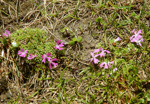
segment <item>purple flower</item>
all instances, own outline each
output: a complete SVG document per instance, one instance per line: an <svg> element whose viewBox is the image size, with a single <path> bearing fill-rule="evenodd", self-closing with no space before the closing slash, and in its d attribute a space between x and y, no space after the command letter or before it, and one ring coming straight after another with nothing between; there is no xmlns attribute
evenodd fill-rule
<svg viewBox="0 0 150 104"><path fill-rule="evenodd" d="M29 60L33 59L38 55L33 55L31 54L26 58Z"/></svg>
<svg viewBox="0 0 150 104"><path fill-rule="evenodd" d="M47 53L43 55L42 55L41 59L43 59L42 62L46 63L46 58L48 60L49 55L51 57L52 57L51 53Z"/></svg>
<svg viewBox="0 0 150 104"><path fill-rule="evenodd" d="M112 70L114 71L113 72L117 71L119 69L116 68Z"/></svg>
<svg viewBox="0 0 150 104"><path fill-rule="evenodd" d="M132 42L132 40L138 38L142 38L142 35L138 35L142 33L142 31L140 29L137 33L135 30L134 28L131 32L133 32L135 34L130 37L130 41Z"/></svg>
<svg viewBox="0 0 150 104"><path fill-rule="evenodd" d="M121 41L121 38L119 36L118 38L114 40L114 42Z"/></svg>
<svg viewBox="0 0 150 104"><path fill-rule="evenodd" d="M110 53L110 51L106 50L102 50L104 49L100 47L99 49L95 49L94 52L100 52L101 50L101 53L97 55L101 56L99 57L104 57L105 56L105 52L108 53Z"/></svg>
<svg viewBox="0 0 150 104"><path fill-rule="evenodd" d="M52 69L52 64L54 67L55 68L56 68L58 64L59 63L56 63L54 62L59 60L56 58L53 59L49 57L48 59L49 63L49 68Z"/></svg>
<svg viewBox="0 0 150 104"><path fill-rule="evenodd" d="M108 69L108 68L111 68L111 65L109 65L114 63L114 61L106 63L106 62L103 62L100 64L100 68L102 68L104 66L104 69ZM105 66L104 65L105 65Z"/></svg>
<svg viewBox="0 0 150 104"><path fill-rule="evenodd" d="M5 34L4 32L3 34L4 36L9 37L10 37L10 33L7 29Z"/></svg>
<svg viewBox="0 0 150 104"><path fill-rule="evenodd" d="M24 49L20 49L22 50L18 51L18 55L21 57L26 57L27 53L28 55L28 50L23 51L25 50Z"/></svg>
<svg viewBox="0 0 150 104"><path fill-rule="evenodd" d="M130 38L131 42L135 42L136 44L141 46L142 47L141 41L142 43L144 40L141 34L140 36L139 34L142 33L140 29L138 32L138 34L135 30L131 31L134 32L135 35L131 36Z"/></svg>
<svg viewBox="0 0 150 104"><path fill-rule="evenodd" d="M64 43L60 41L62 40L57 40L57 41L54 48L60 50L64 49L62 48L61 47L65 46L62 44ZM60 44L60 42L61 42L61 43Z"/></svg>
<svg viewBox="0 0 150 104"><path fill-rule="evenodd" d="M93 60L96 65L99 61L96 57L100 55L98 54L94 55L94 53L92 51L91 53L92 59L91 57L90 64Z"/></svg>

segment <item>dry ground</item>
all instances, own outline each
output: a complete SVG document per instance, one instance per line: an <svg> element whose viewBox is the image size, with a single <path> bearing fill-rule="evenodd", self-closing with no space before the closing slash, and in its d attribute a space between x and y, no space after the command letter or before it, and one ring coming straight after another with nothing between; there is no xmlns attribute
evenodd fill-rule
<svg viewBox="0 0 150 104"><path fill-rule="evenodd" d="M89 0L79 0L81 1L73 0L54 0L55 2L51 0L0 0L0 35L7 29L11 31L11 33L20 28L38 28L45 29L50 37L53 37L54 41L60 39L64 42L65 46L65 59L61 62L57 68L48 73L43 70L42 75L45 75L43 80L40 72L35 73L33 76L26 75L27 73L23 74L23 70L18 69L21 74L18 76L17 71L10 53L8 57L2 58L1 57L2 63L0 66L0 98L2 103L10 102L11 103L27 103L40 103L44 102L65 104L68 103L74 104L99 102L101 99L105 99L100 103L109 103L109 99L117 99L116 103L123 103L126 101L126 97L135 96L136 94L135 89L123 93L128 93L127 95L119 99L116 98L117 96L110 95L110 97L106 98L104 96L103 90L98 87L107 85L104 81L99 79L99 77L95 78L85 78L85 76L92 76L92 73L79 73L84 69L89 69L90 52L91 52L96 48L98 43L105 44L104 38L107 33L107 41L113 38L117 38L121 33L122 38L125 37L129 37L128 35L133 28L139 29L138 28L141 21L148 27L150 27L150 22L149 20L150 16L146 15L142 18L140 18L140 21L135 20L133 24L129 23L128 21L124 21L128 17L132 19L131 15L129 15L128 11L121 8L115 8L113 5L128 7L130 4L134 5L131 9L130 13L134 11L135 13L140 14L143 5L147 4L145 10L145 11L149 11L150 6L148 0L134 0L130 2L128 0L124 2L126 0L111 0L100 0L99 2L96 0L91 1ZM68 45L68 42L72 39L72 35L65 36L61 31L65 27L70 28L69 32L74 34L76 37L81 36L83 41L74 45L75 46ZM101 26L96 23L96 17L102 17L105 23L106 21L106 26ZM107 7L99 6L101 2ZM92 100L92 94L93 94L97 97ZM125 89L124 87L116 86L121 88L121 90ZM5 56L9 53L8 49L6 54L5 52ZM87 96L87 102L82 99L86 99ZM117 25L121 22L120 26ZM90 72L96 73L91 70ZM114 14L118 12L118 15ZM89 94L85 93L89 91ZM33 70L31 69L25 69L28 70ZM148 77L145 75L146 79ZM29 79L23 78L25 77ZM126 15L127 17L123 16ZM8 73L11 72L11 74Z"/></svg>

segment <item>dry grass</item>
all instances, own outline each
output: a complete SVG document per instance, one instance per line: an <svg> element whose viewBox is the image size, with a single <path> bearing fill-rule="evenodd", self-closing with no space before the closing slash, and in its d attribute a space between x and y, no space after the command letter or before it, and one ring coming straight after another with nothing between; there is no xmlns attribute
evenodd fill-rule
<svg viewBox="0 0 150 104"><path fill-rule="evenodd" d="M5 1L1 0L0 3L1 10L0 17L0 33L3 33L6 28L12 32L20 28L40 28L45 30L49 33L47 38L55 40L60 39L65 43L65 54L62 58L57 68L50 71L47 68L40 71L35 71L32 67L17 56L13 57L9 47L1 47L0 52L4 52L0 57L1 62L0 67L0 82L5 78L9 82L5 85L6 89L0 90L0 97L2 102L31 104L34 103L45 104L49 103L74 104L85 104L89 103L94 104L107 103L116 103L120 104L129 103L138 103L143 98L146 104L149 100L144 94L149 91L148 89L150 82L149 83L150 66L148 52L150 47L149 40L146 38L143 44L144 48L138 53L129 55L124 53L122 57L128 60L132 59L137 62L132 70L125 74L122 67L125 63L120 63L117 67L121 70L112 78L106 79L105 70L101 69L93 68L93 66L89 66L90 54L94 49L100 46L105 46L108 50L110 46L109 40L114 38L121 37L124 41L120 43L119 47L123 46L126 47L127 41L125 40L131 36L131 30L135 28L137 30L142 29L145 38L149 37L150 25L149 19L150 15L148 15L150 4L149 0L132 0L129 4L129 2L124 3L119 0L101 0L98 2L95 0L92 1L88 0L79 1L73 0L44 0L40 2L37 0L26 0L10 2L9 0ZM73 46L68 44L71 39L78 36L82 36L82 42L78 43ZM70 28L69 36L65 36L61 31L65 27ZM100 23L96 21L99 16L104 20ZM138 68L138 74L133 75L136 68ZM133 11L137 15L132 16ZM112 54L112 60L116 55Z"/></svg>

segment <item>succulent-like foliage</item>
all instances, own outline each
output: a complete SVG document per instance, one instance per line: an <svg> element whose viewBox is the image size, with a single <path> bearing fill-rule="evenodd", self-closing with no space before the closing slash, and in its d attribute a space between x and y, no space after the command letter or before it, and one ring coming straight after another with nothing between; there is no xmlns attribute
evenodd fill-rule
<svg viewBox="0 0 150 104"><path fill-rule="evenodd" d="M19 43L20 48L22 48L26 50L28 50L28 54L35 54L38 56L35 58L35 62L41 63L42 61L41 56L45 53L46 53L50 52L54 58L55 56L55 52L54 48L55 44L52 40L47 40L47 32L44 30L37 28L34 29L30 28L25 29L27 30L21 29L20 29L11 34L11 37L12 41L17 41L15 42Z"/></svg>

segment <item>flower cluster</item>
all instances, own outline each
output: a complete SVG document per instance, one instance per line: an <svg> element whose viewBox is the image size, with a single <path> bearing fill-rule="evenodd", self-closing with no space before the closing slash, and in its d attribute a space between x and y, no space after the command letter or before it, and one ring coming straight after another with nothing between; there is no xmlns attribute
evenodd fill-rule
<svg viewBox="0 0 150 104"><path fill-rule="evenodd" d="M50 52L48 53L44 53L46 54L42 55L41 59L43 59L42 62L46 63L46 60L48 60L49 64L49 68L52 69L51 65L52 66L53 65L55 69L57 66L59 64L54 62L59 60L56 58L52 59L52 56Z"/></svg>
<svg viewBox="0 0 150 104"><path fill-rule="evenodd" d="M28 55L28 50L20 49L22 50L18 51L18 55L21 57L26 57L27 53ZM33 55L31 54L26 58L29 60L35 59L34 58L38 55Z"/></svg>
<svg viewBox="0 0 150 104"><path fill-rule="evenodd" d="M46 63L46 59L47 60L49 64L49 68L52 69L52 65L53 65L55 69L58 65L58 63L54 62L59 60L56 58L52 58L52 56L50 52L48 53L46 53L43 55L41 57L43 63ZM64 43L60 41L62 40L57 40L57 41L54 48L60 50L64 49L61 47L65 46L62 44ZM28 50L20 49L22 50L18 51L18 55L21 57L26 57L28 53ZM35 59L34 58L38 55L34 55L30 54L27 58L29 60Z"/></svg>
<svg viewBox="0 0 150 104"><path fill-rule="evenodd" d="M136 44L141 46L142 47L141 41L142 43L144 40L142 36L143 35L139 35L143 33L142 32L140 29L137 33L134 28L131 32L133 32L135 34L131 36L130 39L131 42L135 42Z"/></svg>
<svg viewBox="0 0 150 104"><path fill-rule="evenodd" d="M100 57L105 57L105 53L110 53L110 51L107 50L105 50L103 48L100 47L99 49L95 49L94 52L91 52L91 56L93 57L90 59L90 64L93 60L94 64L97 64L99 61L97 58L99 55ZM100 64L100 68L102 68L104 66L104 69L108 69L111 68L111 64L113 64L114 63L114 61L111 61L111 62L103 62ZM96 55L95 53L97 53ZM99 53L100 52L100 53ZM94 55L95 54L95 55Z"/></svg>
<svg viewBox="0 0 150 104"><path fill-rule="evenodd" d="M98 57L97 59L98 56L102 57L106 57L105 56L106 53L110 53L110 51L106 50L104 50L104 49L100 47L99 49L95 49L94 52L91 52L92 59L91 57L90 62L91 64L92 60L94 64L98 64L99 62ZM134 28L131 32L132 32L135 34L131 36L130 39L131 42L135 42L136 44L141 46L142 47L141 41L142 43L144 40L142 36L143 35L140 35L142 32L140 29L137 33ZM108 69L111 68L111 64L112 64L115 62L113 61L109 62L103 62L100 64L100 68L103 68L104 66L104 69ZM118 38L114 40L114 42L121 41L122 40L119 36ZM112 70L114 71L113 72L117 71L119 69L116 68ZM110 75L112 74L111 72Z"/></svg>

